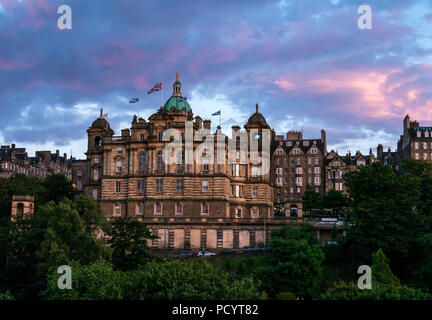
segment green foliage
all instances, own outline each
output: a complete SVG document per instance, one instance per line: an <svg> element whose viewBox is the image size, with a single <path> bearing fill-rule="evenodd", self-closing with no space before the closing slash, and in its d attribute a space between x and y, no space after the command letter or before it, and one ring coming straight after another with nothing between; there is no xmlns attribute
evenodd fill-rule
<svg viewBox="0 0 432 320"><path fill-rule="evenodd" d="M5 300L14 300L14 298L10 292L8 291L4 292L0 292L0 301Z"/></svg>
<svg viewBox="0 0 432 320"><path fill-rule="evenodd" d="M166 260L161 262L149 262L136 270L124 272L114 270L110 264L104 261L99 261L88 266L81 266L76 263L71 263L73 284L71 290L60 290L57 286L58 276L55 271L49 276L48 289L42 293L42 297L53 300L59 299L68 300L120 299L143 300L182 300L237 299L260 299L266 296L258 290L259 284L250 277L246 277L240 280L229 281L228 274L219 271L205 261L170 261Z"/></svg>
<svg viewBox="0 0 432 320"><path fill-rule="evenodd" d="M291 226L287 226L272 233L271 247L268 258L267 264L258 269L257 273L257 277L263 281L263 287L271 296L275 296L278 292L293 292L296 296L311 297L316 296L319 291L322 278L322 263L324 259L324 255L315 236L314 228L308 224L304 224L298 228Z"/></svg>
<svg viewBox="0 0 432 320"><path fill-rule="evenodd" d="M120 272L114 271L111 264L103 260L100 260L92 264L81 266L79 263L75 262L68 264L71 268L72 272L72 289L68 289L60 290L57 284L59 277L56 270L48 275L48 288L41 293L41 297L48 300L118 300L123 298L122 284L124 280L124 275Z"/></svg>
<svg viewBox="0 0 432 320"><path fill-rule="evenodd" d="M295 300L297 299L296 295L291 292L281 292L277 294L275 298L277 300Z"/></svg>
<svg viewBox="0 0 432 320"><path fill-rule="evenodd" d="M396 286L400 286L400 281L392 272L389 265L389 261L385 255L381 248L378 251L372 254L372 267L371 265L373 283L378 283L384 285Z"/></svg>
<svg viewBox="0 0 432 320"><path fill-rule="evenodd" d="M319 298L323 300L419 300L432 299L432 295L421 291L420 289L410 288L406 286L398 286L375 284L372 289L366 289L360 290L355 283L351 283L339 282L334 286L327 289Z"/></svg>
<svg viewBox="0 0 432 320"><path fill-rule="evenodd" d="M147 242L147 239L151 239L155 238L148 229L144 223L126 218L118 218L111 222L111 226L108 232L109 238L108 243L113 250L112 257L113 264L118 268L123 271L136 269L140 265L145 263L149 258Z"/></svg>
<svg viewBox="0 0 432 320"><path fill-rule="evenodd" d="M311 210L314 209L320 209L322 208L321 203L322 205L322 196L318 193L315 191L314 187L308 184L305 189L302 200L303 206L303 211L308 213L313 211Z"/></svg>
<svg viewBox="0 0 432 320"><path fill-rule="evenodd" d="M29 286L43 287L46 273L71 260L75 260L83 264L89 264L102 258L110 259L110 250L105 244L104 239L97 236L106 221L95 200L83 197L77 197L73 200L65 198L57 203L52 201L41 205L37 208L35 214L16 219L12 221L5 217L3 223L0 224L0 256L2 263L0 271L0 285L9 289L18 299L26 296L25 289Z"/></svg>
<svg viewBox="0 0 432 320"><path fill-rule="evenodd" d="M405 175L396 175L390 166L375 162L373 165L364 167L359 170L346 175L346 185L351 197L352 209L348 216L349 227L347 231L346 244L349 248L353 266L369 263L371 254L380 248L387 253L398 274L402 274L406 271L404 266L409 264L414 241L418 235L419 218L414 209L414 205L421 194L418 189L418 178Z"/></svg>
<svg viewBox="0 0 432 320"><path fill-rule="evenodd" d="M329 209L333 209L333 213L342 215L346 213L346 208L349 206L349 202L347 197L341 192L336 190L331 189L322 197L321 206L322 208Z"/></svg>
<svg viewBox="0 0 432 320"><path fill-rule="evenodd" d="M96 238L97 229L94 221L103 222L103 215L95 204L95 200L87 198L78 198L77 202L65 198L57 204L53 202L48 203L40 207L37 214L34 217L35 229L44 230L44 236L37 254L40 270L44 272L49 272L60 265L65 264L69 261L74 260L84 264L89 264L103 257L108 258L109 252L105 246L105 240ZM91 216L93 222L89 228L88 220L83 220L83 216L87 218Z"/></svg>

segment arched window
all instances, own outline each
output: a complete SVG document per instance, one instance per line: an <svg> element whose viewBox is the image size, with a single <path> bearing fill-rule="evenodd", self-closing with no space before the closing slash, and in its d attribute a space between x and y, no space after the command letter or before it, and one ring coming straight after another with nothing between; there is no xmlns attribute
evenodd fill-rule
<svg viewBox="0 0 432 320"><path fill-rule="evenodd" d="M164 171L165 165L164 160L163 162L163 158L162 151L159 151L157 154L157 171Z"/></svg>
<svg viewBox="0 0 432 320"><path fill-rule="evenodd" d="M147 172L148 168L148 165L147 156L146 152L140 152L139 155L139 171L142 172Z"/></svg>
<svg viewBox="0 0 432 320"><path fill-rule="evenodd" d="M94 140L94 143L95 147L100 147L102 145L102 141L101 137L97 136L96 136Z"/></svg>

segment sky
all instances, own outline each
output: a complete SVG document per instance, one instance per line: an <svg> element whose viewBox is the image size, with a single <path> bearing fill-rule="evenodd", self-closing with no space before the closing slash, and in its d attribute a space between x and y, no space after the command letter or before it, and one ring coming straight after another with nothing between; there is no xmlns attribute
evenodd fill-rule
<svg viewBox="0 0 432 320"><path fill-rule="evenodd" d="M258 104L269 125L280 135L292 130L303 130L306 139L320 138L320 129L326 129L328 149L344 154L349 150L367 153L380 143L394 149L402 132L402 121L406 114L424 126L432 124L432 0L375 0L368 3L372 9L372 30L359 30L357 8L364 2L344 0L163 0L20 0L0 0L0 143L26 147L31 157L36 150L59 150L77 158L84 158L87 145L86 131L103 109L116 135L120 135L120 129L129 127L134 113L146 118L156 111L171 94L175 75L179 71L183 95L187 97L195 115L212 120L214 129L220 119L210 114L221 109L223 131L229 134L231 125L243 126ZM65 4L72 8L72 30L60 30L57 25L59 6ZM148 95L146 91L159 81L163 81L164 91ZM139 104L129 104L129 99L139 97Z"/></svg>

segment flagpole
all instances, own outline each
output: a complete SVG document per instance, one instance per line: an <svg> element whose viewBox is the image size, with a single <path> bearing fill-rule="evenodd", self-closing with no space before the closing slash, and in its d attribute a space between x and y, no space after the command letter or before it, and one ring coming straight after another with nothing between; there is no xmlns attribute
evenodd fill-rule
<svg viewBox="0 0 432 320"><path fill-rule="evenodd" d="M161 81L162 87L162 91L161 89L162 93L161 98L162 99L161 102L161 107L163 107L164 95L164 87L162 82Z"/></svg>

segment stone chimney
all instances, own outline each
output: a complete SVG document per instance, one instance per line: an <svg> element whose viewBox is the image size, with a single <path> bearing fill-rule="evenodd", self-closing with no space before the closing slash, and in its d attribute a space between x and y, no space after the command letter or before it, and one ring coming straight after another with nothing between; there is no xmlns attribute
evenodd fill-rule
<svg viewBox="0 0 432 320"><path fill-rule="evenodd" d="M121 132L122 137L129 137L130 135L130 131L127 127L126 129L122 129Z"/></svg>
<svg viewBox="0 0 432 320"><path fill-rule="evenodd" d="M321 132L321 141L323 144L324 152L324 156L328 155L327 154L326 136L326 133L324 129L322 129Z"/></svg>
<svg viewBox="0 0 432 320"><path fill-rule="evenodd" d="M211 128L211 120L205 120L203 121L204 125L204 129L208 129L210 132Z"/></svg>
<svg viewBox="0 0 432 320"><path fill-rule="evenodd" d="M381 144L380 143L377 147L377 159L381 161L383 160L383 145Z"/></svg>
<svg viewBox="0 0 432 320"><path fill-rule="evenodd" d="M202 118L198 116L197 117L196 115L195 120L196 125L197 123L198 129L202 129Z"/></svg>

